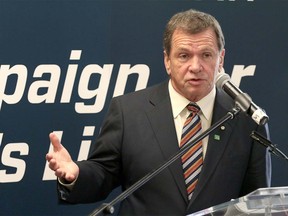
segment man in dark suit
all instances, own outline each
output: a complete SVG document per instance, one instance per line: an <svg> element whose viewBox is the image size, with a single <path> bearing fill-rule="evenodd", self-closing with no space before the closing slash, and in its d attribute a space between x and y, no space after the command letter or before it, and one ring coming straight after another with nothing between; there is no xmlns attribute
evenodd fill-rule
<svg viewBox="0 0 288 216"><path fill-rule="evenodd" d="M71 203L84 203L93 202L105 199L114 188L121 186L124 191L138 180L166 161L173 155L179 151L183 124L190 113L186 106L192 102L201 108L197 114L201 120L202 131L208 128L234 107L234 101L220 89L215 88L216 75L222 71L225 53L223 33L219 24L214 17L208 14L193 10L189 10L174 15L168 23L164 33L164 62L169 77L167 81L149 88L112 99L100 133L93 150L86 161L73 162L68 152L59 142L55 134L50 134L51 143L54 147L54 151L47 154L46 159L58 178L59 195L61 199ZM192 193L188 197L183 171L181 159L176 161L166 169L128 197L120 205L120 214L127 215L185 215L244 195L260 187L266 187L270 185L271 166L270 157L266 149L251 140L249 135L254 130L268 136L268 126L259 126L248 116L242 112L232 120L224 124L207 137L201 141L201 162L197 178Z"/></svg>

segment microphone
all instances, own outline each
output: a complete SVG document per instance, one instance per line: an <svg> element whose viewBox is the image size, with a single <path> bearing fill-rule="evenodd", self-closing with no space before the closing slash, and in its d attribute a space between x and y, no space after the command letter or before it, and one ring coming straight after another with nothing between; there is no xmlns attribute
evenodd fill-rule
<svg viewBox="0 0 288 216"><path fill-rule="evenodd" d="M265 147L269 149L269 153L270 152L279 157L281 157L288 161L288 157L281 151L275 146L277 145L272 144L272 142L256 131L252 131L252 134L251 132L250 137L256 141L261 144Z"/></svg>
<svg viewBox="0 0 288 216"><path fill-rule="evenodd" d="M254 103L248 94L244 93L230 81L230 76L227 74L223 72L219 73L218 74L216 80L216 85L217 87L223 89L234 101L235 99L236 106L238 106L241 110L245 112L252 117L252 118L258 125L262 125L266 124L269 118L265 112L258 106Z"/></svg>

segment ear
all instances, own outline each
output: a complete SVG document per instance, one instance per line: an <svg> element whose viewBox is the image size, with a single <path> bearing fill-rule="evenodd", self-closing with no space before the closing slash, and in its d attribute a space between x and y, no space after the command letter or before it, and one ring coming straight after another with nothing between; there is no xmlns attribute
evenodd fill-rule
<svg viewBox="0 0 288 216"><path fill-rule="evenodd" d="M164 63L166 70L167 74L170 75L171 73L171 67L170 69L171 64L170 59L166 51L164 49L163 55L164 53Z"/></svg>
<svg viewBox="0 0 288 216"><path fill-rule="evenodd" d="M225 50L226 49L223 49L220 54L219 67L218 71L219 70L220 73L224 65Z"/></svg>

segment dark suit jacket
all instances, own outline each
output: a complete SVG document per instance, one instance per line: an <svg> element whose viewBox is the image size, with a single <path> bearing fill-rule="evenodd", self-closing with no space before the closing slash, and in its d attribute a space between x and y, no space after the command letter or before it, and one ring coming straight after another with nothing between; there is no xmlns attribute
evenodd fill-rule
<svg viewBox="0 0 288 216"><path fill-rule="evenodd" d="M80 173L73 190L69 193L60 192L60 197L68 202L75 203L95 202L103 199L110 193L112 189L120 185L125 190L142 177L166 161L179 150L175 129L168 89L168 81L159 85L112 99L111 103L95 148L87 161L77 162L80 168ZM224 124L222 129L218 128L210 135L203 167L197 187L191 200L187 200L186 190L180 158L122 202L119 214L128 215L185 215L244 195L260 187L268 187L270 180L270 157L265 148L252 141L249 135L254 129L265 135L265 128L257 126L246 113L240 113L236 118ZM221 90L217 90L212 124L228 113L234 105L233 100ZM219 136L220 140L216 139L214 135Z"/></svg>

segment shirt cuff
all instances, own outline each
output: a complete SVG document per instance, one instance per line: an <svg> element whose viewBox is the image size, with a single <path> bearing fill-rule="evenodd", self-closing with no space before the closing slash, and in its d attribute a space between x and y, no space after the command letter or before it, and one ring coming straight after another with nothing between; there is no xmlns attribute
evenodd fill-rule
<svg viewBox="0 0 288 216"><path fill-rule="evenodd" d="M71 183L67 183L67 181L65 179L59 178L58 179L59 184L63 186L69 190L70 192L72 190L77 180L77 178L72 182Z"/></svg>

